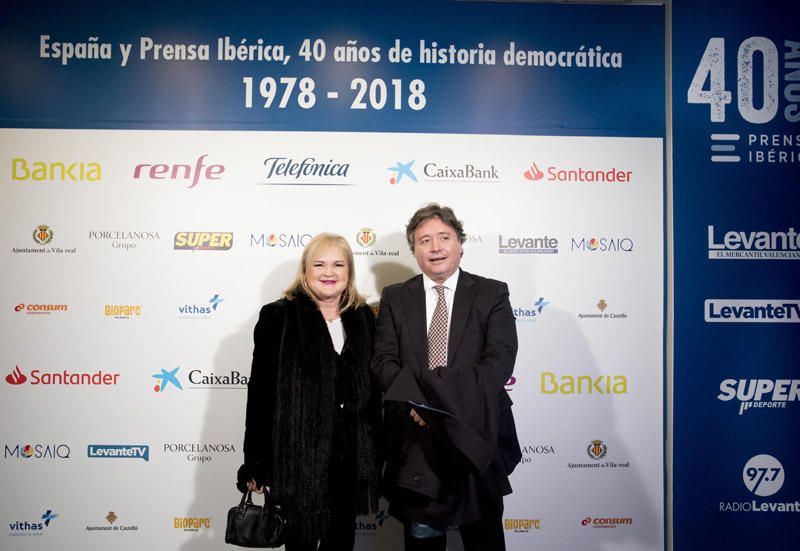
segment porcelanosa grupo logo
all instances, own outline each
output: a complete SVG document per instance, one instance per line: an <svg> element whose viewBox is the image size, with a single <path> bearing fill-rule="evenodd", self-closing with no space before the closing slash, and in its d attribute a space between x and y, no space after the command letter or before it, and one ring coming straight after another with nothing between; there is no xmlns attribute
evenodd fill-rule
<svg viewBox="0 0 800 551"><path fill-rule="evenodd" d="M159 232L153 231L129 231L117 230L111 231L97 230L93 230L88 232L88 237L90 241L105 242L109 242L112 249L120 250L131 250L137 248L137 245L146 242L152 242L160 240Z"/></svg>
<svg viewBox="0 0 800 551"><path fill-rule="evenodd" d="M394 167L389 167L388 170L392 175L389 180L389 184L397 184L401 183L404 177L405 177L414 182L418 181L416 176L412 169L415 160L411 160L410 162L404 163L397 161Z"/></svg>
<svg viewBox="0 0 800 551"><path fill-rule="evenodd" d="M632 178L632 171L615 167L599 167L571 166L547 166L542 171L534 160L522 172L523 179L530 181L541 181L563 183L608 184L615 184L630 183Z"/></svg>
<svg viewBox="0 0 800 551"><path fill-rule="evenodd" d="M800 259L800 234L792 227L779 231L753 231L731 230L725 232L717 242L718 237L714 225L708 225L708 259L736 259L749 260Z"/></svg>
<svg viewBox="0 0 800 551"><path fill-rule="evenodd" d="M205 164L208 154L202 154L191 164L168 164L164 163L146 164L139 164L134 167L133 180L168 181L186 183L188 189L195 188L201 180L206 181L220 180L225 171L225 166L220 164Z"/></svg>
<svg viewBox="0 0 800 551"><path fill-rule="evenodd" d="M789 402L800 402L800 379L724 379L720 384L720 392L716 398L723 402L739 401L739 416L753 409L766 410L785 410Z"/></svg>
<svg viewBox="0 0 800 551"><path fill-rule="evenodd" d="M539 297L531 306L523 307L513 307L512 310L517 322L535 322L541 317L543 310L551 303L543 298L545 297Z"/></svg>
<svg viewBox="0 0 800 551"><path fill-rule="evenodd" d="M520 463L522 465L533 463L534 459L543 456L548 456L556 454L553 444L543 444L537 443L535 444L526 444L521 446L522 456Z"/></svg>
<svg viewBox="0 0 800 551"><path fill-rule="evenodd" d="M266 158L263 163L265 168L265 180L258 185L285 185L292 186L315 185L351 185L347 179L350 167L349 163L334 159L320 160L314 157L306 157L299 160L290 157L277 156Z"/></svg>
<svg viewBox="0 0 800 551"><path fill-rule="evenodd" d="M165 442L162 447L162 453L166 456L175 456L182 457L185 461L189 462L202 464L207 462L211 462L214 458L222 456L229 456L237 453L236 447L233 443L211 442Z"/></svg>

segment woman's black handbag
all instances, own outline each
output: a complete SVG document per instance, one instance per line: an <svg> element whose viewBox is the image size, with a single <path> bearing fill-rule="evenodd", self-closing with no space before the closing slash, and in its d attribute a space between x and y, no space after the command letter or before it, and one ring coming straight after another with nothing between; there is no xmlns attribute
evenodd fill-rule
<svg viewBox="0 0 800 551"><path fill-rule="evenodd" d="M275 548L283 545L286 537L286 520L280 506L272 503L268 493L265 494L265 503L263 507L253 504L251 491L243 493L240 504L232 508L228 511L225 539L226 543L243 547L266 548Z"/></svg>

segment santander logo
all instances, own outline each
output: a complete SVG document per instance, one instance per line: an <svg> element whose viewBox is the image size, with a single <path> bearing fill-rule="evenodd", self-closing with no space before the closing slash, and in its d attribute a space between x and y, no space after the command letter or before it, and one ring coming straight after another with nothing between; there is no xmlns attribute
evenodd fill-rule
<svg viewBox="0 0 800 551"><path fill-rule="evenodd" d="M17 365L11 374L7 375L5 379L9 384L16 385L22 384L27 381L27 377L21 371Z"/></svg>
<svg viewBox="0 0 800 551"><path fill-rule="evenodd" d="M537 181L543 178L544 174L537 166L535 162L532 162L529 168L523 174L526 179L533 181Z"/></svg>

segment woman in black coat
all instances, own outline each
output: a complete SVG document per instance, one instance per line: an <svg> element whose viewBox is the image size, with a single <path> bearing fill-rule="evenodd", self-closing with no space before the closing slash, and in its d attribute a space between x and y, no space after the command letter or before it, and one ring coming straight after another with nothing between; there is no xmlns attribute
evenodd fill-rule
<svg viewBox="0 0 800 551"><path fill-rule="evenodd" d="M315 236L304 249L296 277L281 299L262 307L254 332L254 352L248 388L244 448L244 463L237 474L239 490L268 491L286 512L288 528L287 551L322 550L341 550L354 548L355 515L377 511L379 465L376 452L380 415L380 398L370 381L369 368L374 332L374 316L355 288L353 256L347 240L337 235L325 233Z"/></svg>

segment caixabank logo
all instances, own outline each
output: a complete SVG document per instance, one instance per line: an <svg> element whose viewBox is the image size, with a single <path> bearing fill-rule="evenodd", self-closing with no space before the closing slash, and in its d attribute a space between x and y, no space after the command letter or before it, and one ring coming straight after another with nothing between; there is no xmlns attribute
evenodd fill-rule
<svg viewBox="0 0 800 551"><path fill-rule="evenodd" d="M119 382L120 373L109 373L99 370L91 373L71 371L66 369L59 371L46 371L35 369L30 372L30 376L27 375L16 365L13 370L6 375L5 379L8 384L14 386L20 386L26 384L33 386L63 386L67 387L84 386L116 386Z"/></svg>
<svg viewBox="0 0 800 551"><path fill-rule="evenodd" d="M248 377L235 370L223 371L207 371L200 369L193 369L188 372L186 379L186 389L191 390L247 390ZM161 369L159 373L152 374L152 377L160 381L152 388L155 392L162 393L169 389L180 391L184 390L184 384L178 374L180 366L171 370Z"/></svg>
<svg viewBox="0 0 800 551"><path fill-rule="evenodd" d="M520 173L524 180L536 182L547 182L569 184L626 184L631 182L633 171L622 168L611 166L602 167L596 166L555 165L547 166L539 164L535 161L531 161Z"/></svg>
<svg viewBox="0 0 800 551"><path fill-rule="evenodd" d="M60 516L48 508L46 511L36 518L21 520L13 520L8 523L9 529L9 536L42 536L51 526L52 521Z"/></svg>
<svg viewBox="0 0 800 551"><path fill-rule="evenodd" d="M720 230L709 224L707 233L708 239L708 259L768 260L795 260L800 259L800 234L792 227L780 230L758 230L754 231L737 229L726 229Z"/></svg>
<svg viewBox="0 0 800 551"><path fill-rule="evenodd" d="M434 160L422 162L422 180L429 183L478 184L492 184L500 182L499 170L493 163L478 163L470 161L447 160Z"/></svg>
<svg viewBox="0 0 800 551"><path fill-rule="evenodd" d="M797 498L769 499L763 499L776 495L783 487L786 475L784 468L780 460L770 454L758 454L747 460L742 469L742 480L747 490L757 497L746 501L719 501L719 512L726 513L756 513L769 514L778 513L782 515L789 513L800 513L800 502Z"/></svg>
<svg viewBox="0 0 800 551"><path fill-rule="evenodd" d="M794 299L769 299L765 300L743 299L706 299L705 304L705 322L710 323L800 323L800 300Z"/></svg>
<svg viewBox="0 0 800 551"><path fill-rule="evenodd" d="M800 379L724 379L720 384L717 399L723 402L738 403L738 414L742 415L746 412L754 410L764 411L787 410L787 404L792 403L794 407L800 399Z"/></svg>

